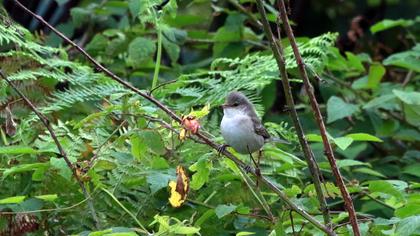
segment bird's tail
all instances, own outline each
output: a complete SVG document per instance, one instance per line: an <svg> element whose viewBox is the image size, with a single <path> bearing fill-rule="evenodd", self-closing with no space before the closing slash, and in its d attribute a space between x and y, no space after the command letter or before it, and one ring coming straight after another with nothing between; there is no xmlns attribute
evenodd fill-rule
<svg viewBox="0 0 420 236"><path fill-rule="evenodd" d="M290 145L291 143L289 141L282 139L278 137L270 137L270 138L265 140L266 143L270 142L277 143L286 144Z"/></svg>

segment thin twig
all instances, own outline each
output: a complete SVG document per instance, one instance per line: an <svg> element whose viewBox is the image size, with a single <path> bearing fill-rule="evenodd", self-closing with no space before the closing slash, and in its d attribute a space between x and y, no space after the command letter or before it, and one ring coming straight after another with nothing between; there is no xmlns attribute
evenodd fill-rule
<svg viewBox="0 0 420 236"><path fill-rule="evenodd" d="M149 95L152 95L153 92L159 88L167 85L170 84L177 82L176 78L175 80L172 80L161 83L156 86L149 91Z"/></svg>
<svg viewBox="0 0 420 236"><path fill-rule="evenodd" d="M17 0L13 0L17 5L42 23L51 30L68 43L74 47L92 63L99 70L103 72L111 78L125 87L148 100L162 110L174 120L181 124L181 118L157 99L143 92L119 77L103 66L84 50L47 22L40 16L34 13L28 9ZM314 225L316 227L324 232L328 235L336 235L331 230L305 211L305 210L300 207L287 197L287 195L280 190L277 185L255 171L255 169L251 169L249 172L257 178L260 182L264 184L274 192L292 209ZM241 168L246 170L247 165L227 150L223 150L221 153L231 160ZM203 141L209 146L216 150L219 150L220 145L214 142L200 132L197 132L196 136Z"/></svg>
<svg viewBox="0 0 420 236"><path fill-rule="evenodd" d="M88 201L88 205L97 228L100 228L100 222L98 218L92 201L89 194L86 189L85 185L81 180L74 165L72 164L65 151L58 139L49 121L43 114L39 112L35 106L5 75L1 69L0 74L1 78L6 81L24 101L30 108L39 118L44 125L46 127L58 150L60 155L64 160L69 169L71 169L73 175L76 180L80 186L85 197Z"/></svg>
<svg viewBox="0 0 420 236"><path fill-rule="evenodd" d="M266 35L270 43L272 51L277 63L278 68L280 72L281 77L285 95L286 101L288 108L289 114L292 120L301 146L313 180L318 200L320 203L321 212L322 212L325 224L329 225L331 223L331 219L329 215L326 200L323 193L321 183L321 173L315 160L313 152L308 143L306 138L295 107L295 103L293 97L290 84L287 73L286 68L282 44L280 42L281 39L280 34L280 30L278 30L278 40L277 42L271 30L262 1L257 1L257 6L260 13L263 26Z"/></svg>
<svg viewBox="0 0 420 236"><path fill-rule="evenodd" d="M289 217L291 222L292 232L294 236L296 236L296 233L294 225L293 214L292 216L293 211L291 209L289 212Z"/></svg>
<svg viewBox="0 0 420 236"><path fill-rule="evenodd" d="M311 83L307 74L303 60L300 53L291 27L289 21L285 5L283 0L279 0L278 4L280 16L282 20L284 28L289 39L290 44L293 50L299 73L303 81L306 92L308 96L315 116L316 122L319 126L320 132L325 150L325 154L330 164L332 171L337 183L344 201L345 206L349 214L349 219L355 236L360 236L360 231L358 226L356 213L354 207L351 197L347 189L342 176L338 167L337 166L333 150L327 135L327 132L319 106L314 93L314 89Z"/></svg>

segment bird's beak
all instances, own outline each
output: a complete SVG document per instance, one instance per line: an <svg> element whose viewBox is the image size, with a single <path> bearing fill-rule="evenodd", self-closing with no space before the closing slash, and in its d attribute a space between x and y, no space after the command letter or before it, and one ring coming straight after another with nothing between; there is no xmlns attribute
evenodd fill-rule
<svg viewBox="0 0 420 236"><path fill-rule="evenodd" d="M230 107L230 105L228 104L223 104L220 106L223 110L224 109L228 107Z"/></svg>

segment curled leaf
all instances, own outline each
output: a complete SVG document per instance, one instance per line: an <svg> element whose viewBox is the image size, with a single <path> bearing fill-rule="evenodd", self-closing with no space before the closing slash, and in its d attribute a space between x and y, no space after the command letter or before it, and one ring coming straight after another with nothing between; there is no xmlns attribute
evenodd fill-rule
<svg viewBox="0 0 420 236"><path fill-rule="evenodd" d="M175 183L175 181L171 181L169 182L170 192L169 203L174 207L180 207L185 201L187 197L187 194L189 190L189 179L187 175L186 174L185 169L181 166L177 166L176 172L177 174L177 179Z"/></svg>

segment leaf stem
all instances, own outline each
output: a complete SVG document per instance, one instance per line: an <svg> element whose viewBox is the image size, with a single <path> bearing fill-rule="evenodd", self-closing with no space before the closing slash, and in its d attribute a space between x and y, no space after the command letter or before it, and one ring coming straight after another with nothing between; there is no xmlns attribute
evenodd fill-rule
<svg viewBox="0 0 420 236"><path fill-rule="evenodd" d="M157 51L156 62L155 66L154 73L151 90L154 90L157 85L159 74L160 66L161 62L162 50L162 32L161 28L158 23L157 26L158 32Z"/></svg>

